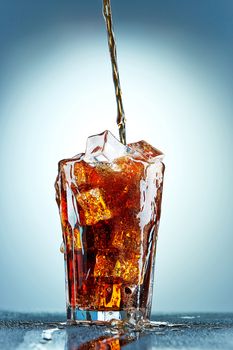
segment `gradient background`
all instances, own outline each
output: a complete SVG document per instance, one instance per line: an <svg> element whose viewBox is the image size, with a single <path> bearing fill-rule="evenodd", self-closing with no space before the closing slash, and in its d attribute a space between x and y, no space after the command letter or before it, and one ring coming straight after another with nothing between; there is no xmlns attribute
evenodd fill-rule
<svg viewBox="0 0 233 350"><path fill-rule="evenodd" d="M233 256L232 174L233 88L233 4L232 0L112 0L120 72L124 104L128 122L128 142L144 139L164 151L166 167L162 218L161 222L156 263L156 282L153 307L153 312L184 311L233 311L233 280L232 276ZM89 135L101 132L107 128L117 135L115 122L116 110L105 28L101 12L101 1L17 0L0 0L0 131L0 159L1 163L0 220L1 247L0 262L0 308L11 310L46 311L65 310L63 258L59 251L61 232L53 185L57 172L57 161L84 151L86 139Z"/></svg>

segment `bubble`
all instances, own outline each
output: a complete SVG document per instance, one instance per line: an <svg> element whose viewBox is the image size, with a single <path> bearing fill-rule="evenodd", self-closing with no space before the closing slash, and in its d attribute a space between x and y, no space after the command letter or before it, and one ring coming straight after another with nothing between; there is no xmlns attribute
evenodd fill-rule
<svg viewBox="0 0 233 350"><path fill-rule="evenodd" d="M132 292L130 288L128 287L125 288L125 293L127 294L131 294Z"/></svg>

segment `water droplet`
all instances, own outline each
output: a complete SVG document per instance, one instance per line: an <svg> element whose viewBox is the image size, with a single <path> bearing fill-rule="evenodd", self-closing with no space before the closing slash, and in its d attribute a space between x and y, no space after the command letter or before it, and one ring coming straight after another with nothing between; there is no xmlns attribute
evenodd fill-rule
<svg viewBox="0 0 233 350"><path fill-rule="evenodd" d="M62 330L62 329L66 328L62 325L58 325L58 329Z"/></svg>
<svg viewBox="0 0 233 350"><path fill-rule="evenodd" d="M42 335L42 339L47 341L51 341L52 339L52 335L56 330L57 332L58 328L55 328L51 329L43 330Z"/></svg>
<svg viewBox="0 0 233 350"><path fill-rule="evenodd" d="M65 252L65 246L63 241L60 246L60 251L63 255Z"/></svg>
<svg viewBox="0 0 233 350"><path fill-rule="evenodd" d="M52 336L50 332L46 331L43 331L42 336L43 340L49 341L52 340Z"/></svg>

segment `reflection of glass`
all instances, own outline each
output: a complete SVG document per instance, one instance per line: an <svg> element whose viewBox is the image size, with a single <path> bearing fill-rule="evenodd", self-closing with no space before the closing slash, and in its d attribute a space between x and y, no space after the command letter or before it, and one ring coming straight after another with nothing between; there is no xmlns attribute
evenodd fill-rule
<svg viewBox="0 0 233 350"><path fill-rule="evenodd" d="M88 138L86 152L73 158L60 161L58 177L56 183L57 200L60 212L63 234L66 275L67 305L67 320L106 321L113 319L127 319L131 320L146 319L150 318L153 280L153 270L157 236L160 214L164 166L162 162L162 153L144 141L124 146L109 131Z"/></svg>
<svg viewBox="0 0 233 350"><path fill-rule="evenodd" d="M95 327L91 333L89 328L82 326L78 327L67 327L65 331L66 338L64 348L66 350L88 350L92 349L105 350L120 350L126 345L134 341L139 339L141 334L138 332L127 331L125 332L122 330L116 334L116 329L114 330L114 334L109 333L110 329L102 326L100 327ZM108 334L105 333L108 331Z"/></svg>
<svg viewBox="0 0 233 350"><path fill-rule="evenodd" d="M125 335L119 336L121 335L109 336L102 336L98 338L92 340L80 345L80 343L76 341L76 340L75 336L69 336L69 333L66 345L66 350L88 350L92 349L109 350L121 350L123 346L135 340L135 338Z"/></svg>

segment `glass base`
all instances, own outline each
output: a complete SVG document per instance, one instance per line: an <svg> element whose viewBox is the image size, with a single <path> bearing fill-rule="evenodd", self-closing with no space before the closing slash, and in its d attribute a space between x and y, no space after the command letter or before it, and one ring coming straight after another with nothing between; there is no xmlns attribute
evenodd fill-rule
<svg viewBox="0 0 233 350"><path fill-rule="evenodd" d="M81 310L77 308L73 308L70 306L68 306L67 311L67 319L68 323L88 323L103 324L111 322L112 320L125 321L133 324L137 324L138 321L143 320L148 320L148 318L145 318L145 310L131 310L123 311L125 310L117 311L95 311Z"/></svg>

